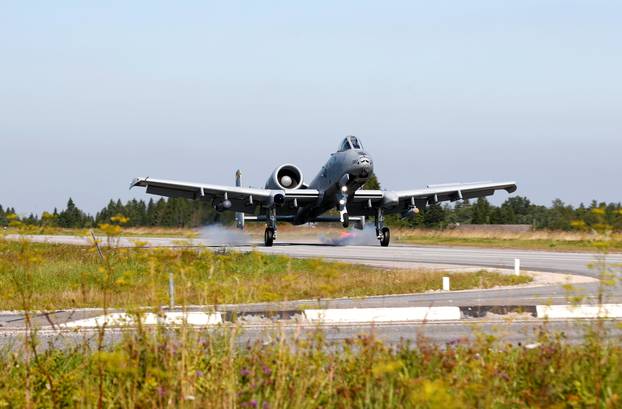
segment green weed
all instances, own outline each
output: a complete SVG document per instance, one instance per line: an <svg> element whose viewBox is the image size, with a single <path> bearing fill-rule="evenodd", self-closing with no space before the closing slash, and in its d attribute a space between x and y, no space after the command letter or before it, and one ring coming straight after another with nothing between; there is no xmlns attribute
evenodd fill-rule
<svg viewBox="0 0 622 409"><path fill-rule="evenodd" d="M421 341L416 348L408 343L389 347L370 335L349 339L337 347L327 342L321 333L288 339L275 333L275 341L267 345L259 342L241 346L235 342L239 332L236 328L206 332L184 328L173 331L159 328L125 333L122 340L110 349L96 350L86 345L64 350L49 349L38 356L38 364L29 366L20 353L5 351L0 354L0 407L96 407L100 393L102 406L124 408L162 408L177 407L200 408L382 408L405 407L438 408L620 407L622 392L622 349L618 343L589 338L582 345L569 345L560 338L543 335L537 349L498 344L489 337L456 346L437 347Z"/></svg>

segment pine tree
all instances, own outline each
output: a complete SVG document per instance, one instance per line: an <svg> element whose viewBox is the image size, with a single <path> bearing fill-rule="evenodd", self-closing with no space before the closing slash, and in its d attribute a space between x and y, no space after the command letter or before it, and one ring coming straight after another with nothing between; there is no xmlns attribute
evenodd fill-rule
<svg viewBox="0 0 622 409"><path fill-rule="evenodd" d="M133 225L138 225L143 226L147 225L147 210L145 202L141 200L136 203L136 211L135 209L136 217L135 224Z"/></svg>
<svg viewBox="0 0 622 409"><path fill-rule="evenodd" d="M22 221L25 223L25 224L35 226L40 224L39 221L38 217L36 216L32 213L30 213L28 217Z"/></svg>
<svg viewBox="0 0 622 409"><path fill-rule="evenodd" d="M490 223L490 218L491 206L487 199L482 197L478 199L476 203L472 208L472 224L486 224Z"/></svg>
<svg viewBox="0 0 622 409"><path fill-rule="evenodd" d="M423 214L423 224L427 227L441 227L444 225L445 217L445 210L440 204L437 203L429 205L424 211Z"/></svg>
<svg viewBox="0 0 622 409"><path fill-rule="evenodd" d="M153 198L150 198L150 199L147 205L146 216L146 220L145 225L148 226L152 226L156 224L156 207Z"/></svg>
<svg viewBox="0 0 622 409"><path fill-rule="evenodd" d="M90 224L91 221L89 217L76 206L71 197L67 203L66 209L61 212L58 216L58 224L60 227L71 228L77 228L84 227Z"/></svg>
<svg viewBox="0 0 622 409"><path fill-rule="evenodd" d="M362 189L369 190L379 190L381 189L381 185L376 175L372 174L371 176L363 186Z"/></svg>
<svg viewBox="0 0 622 409"><path fill-rule="evenodd" d="M8 223L6 216L6 214L2 206L0 204L0 226L6 226Z"/></svg>

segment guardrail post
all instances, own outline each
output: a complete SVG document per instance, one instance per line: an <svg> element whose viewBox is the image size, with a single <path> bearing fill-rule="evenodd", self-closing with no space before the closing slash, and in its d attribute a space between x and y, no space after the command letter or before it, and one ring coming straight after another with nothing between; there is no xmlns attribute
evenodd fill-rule
<svg viewBox="0 0 622 409"><path fill-rule="evenodd" d="M520 274L520 260L519 258L515 258L514 261L514 274L517 276L521 275Z"/></svg>
<svg viewBox="0 0 622 409"><path fill-rule="evenodd" d="M450 279L448 276L444 276L442 279L442 285L443 291L450 291Z"/></svg>

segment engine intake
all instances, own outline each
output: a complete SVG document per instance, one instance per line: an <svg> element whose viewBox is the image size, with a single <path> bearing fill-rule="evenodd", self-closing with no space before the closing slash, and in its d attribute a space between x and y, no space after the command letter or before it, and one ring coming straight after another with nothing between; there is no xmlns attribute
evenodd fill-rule
<svg viewBox="0 0 622 409"><path fill-rule="evenodd" d="M275 169L267 181L265 187L267 189L298 189L302 187L304 178L301 170L296 166L292 164L284 164Z"/></svg>

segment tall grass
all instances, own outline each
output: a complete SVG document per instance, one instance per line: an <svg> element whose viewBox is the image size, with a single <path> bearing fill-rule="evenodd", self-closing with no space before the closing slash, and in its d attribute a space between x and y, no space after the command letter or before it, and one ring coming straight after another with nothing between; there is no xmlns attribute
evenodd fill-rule
<svg viewBox="0 0 622 409"><path fill-rule="evenodd" d="M140 328L133 332L128 332L112 349L94 350L86 344L66 350L49 349L38 356L36 365L29 365L20 353L7 351L0 353L0 407L97 407L102 376L101 402L103 407L136 408L152 407L157 408L325 408L416 407L429 408L586 407L617 408L622 404L622 349L618 341L609 343L590 335L582 345L568 345L563 339L541 334L538 347L520 347L498 344L490 337L482 337L470 343L438 347L420 340L416 346L406 343L395 346L384 345L372 335L350 339L339 345L328 344L320 331L313 335L288 338L276 334L274 342L267 344L258 342L240 346L235 342L239 331L231 328L216 332L196 331L186 328L173 331L161 328L149 332Z"/></svg>

